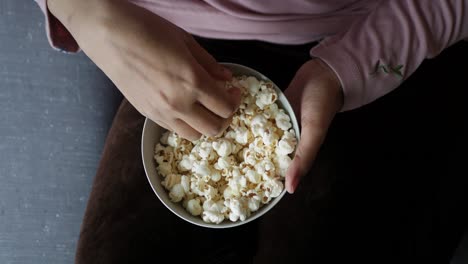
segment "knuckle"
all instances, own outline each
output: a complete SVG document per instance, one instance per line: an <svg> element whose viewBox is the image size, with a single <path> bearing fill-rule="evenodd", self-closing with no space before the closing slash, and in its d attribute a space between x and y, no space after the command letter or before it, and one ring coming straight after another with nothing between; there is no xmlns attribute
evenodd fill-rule
<svg viewBox="0 0 468 264"><path fill-rule="evenodd" d="M183 112L185 108L186 108L184 104L185 104L184 100L176 94L166 95L163 93L161 93L162 102L165 107L165 109L170 111L180 113L178 112Z"/></svg>

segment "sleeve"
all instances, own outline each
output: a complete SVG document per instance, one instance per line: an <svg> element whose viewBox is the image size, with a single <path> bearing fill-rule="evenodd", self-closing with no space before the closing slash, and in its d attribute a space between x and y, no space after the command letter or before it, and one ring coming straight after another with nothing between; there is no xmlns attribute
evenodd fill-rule
<svg viewBox="0 0 468 264"><path fill-rule="evenodd" d="M66 52L74 53L80 51L79 45L78 44L71 34L57 18L51 14L47 7L47 0L35 0L43 12L45 16L46 24L46 30L49 42L52 47L58 50Z"/></svg>
<svg viewBox="0 0 468 264"><path fill-rule="evenodd" d="M342 111L353 109L371 102L395 89L405 79L414 72L424 59L435 57L444 49L460 40L468 37L468 0L431 0L427 1L415 0L381 0L367 16L354 23L344 33L325 38L322 42L310 51L311 56L320 58L334 70L341 82L345 99Z"/></svg>

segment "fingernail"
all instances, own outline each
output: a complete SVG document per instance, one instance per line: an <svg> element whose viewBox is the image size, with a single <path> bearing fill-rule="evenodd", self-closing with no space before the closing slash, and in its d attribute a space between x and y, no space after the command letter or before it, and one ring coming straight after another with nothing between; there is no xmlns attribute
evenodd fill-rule
<svg viewBox="0 0 468 264"><path fill-rule="evenodd" d="M288 169L286 179L287 177L286 187L286 191L287 189L288 193L293 194L297 188L299 182L301 177L299 168L300 164L300 157L296 156Z"/></svg>

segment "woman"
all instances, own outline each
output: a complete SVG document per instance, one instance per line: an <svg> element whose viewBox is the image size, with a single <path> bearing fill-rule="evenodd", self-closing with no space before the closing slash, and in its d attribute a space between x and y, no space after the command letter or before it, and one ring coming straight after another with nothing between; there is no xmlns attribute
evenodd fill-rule
<svg viewBox="0 0 468 264"><path fill-rule="evenodd" d="M337 112L354 109L369 103L395 89L417 69L424 59L434 57L446 48L468 36L468 0L436 1L398 0L366 1L344 0L340 1L304 0L278 1L227 1L217 0L195 1L169 1L69 0L44 0L38 2L47 15L50 40L53 47L70 52L77 52L80 48L94 61L115 84L133 106L143 115L188 139L195 139L202 135L216 135L225 128L240 99L239 89L223 90L219 84L231 77L231 73L220 65L190 34L202 37L197 39L208 47L216 46L216 42L208 39L223 39L242 47L242 52L250 55L248 40L257 40L276 44L277 57L271 58L264 63L288 65L287 52L303 52L305 47L310 48L310 58L297 68L283 70L296 72L285 92L300 120L302 133L294 160L287 172L286 187L289 193L294 193L301 179L310 170L330 124Z"/></svg>

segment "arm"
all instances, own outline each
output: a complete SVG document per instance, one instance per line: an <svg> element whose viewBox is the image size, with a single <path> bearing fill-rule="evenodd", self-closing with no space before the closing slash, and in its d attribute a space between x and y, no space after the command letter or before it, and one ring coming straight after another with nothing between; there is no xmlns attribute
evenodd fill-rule
<svg viewBox="0 0 468 264"><path fill-rule="evenodd" d="M444 49L462 39L468 37L468 0L423 1L417 0L382 0L372 12L365 18L355 23L343 34L326 38L320 45L311 50L311 55L322 59L334 70L341 82L344 94L344 105L342 110L347 110L359 107L372 101L396 88L400 83L414 72L424 59L434 57ZM401 64L401 76L390 68L396 69ZM385 67L389 73L385 73Z"/></svg>
<svg viewBox="0 0 468 264"><path fill-rule="evenodd" d="M241 92L238 88L224 89L222 81L231 79L231 73L220 65L185 31L143 8L123 0L47 0L47 10L66 28L78 45L86 54L113 82L138 111L163 127L176 132L181 136L193 140L199 138L201 134L208 135L217 135L229 125L229 118L236 109L240 101Z"/></svg>
<svg viewBox="0 0 468 264"><path fill-rule="evenodd" d="M286 180L286 187L289 192L294 192L301 177L308 172L325 137L328 127L337 111L349 110L369 103L394 89L414 72L424 59L434 57L447 47L468 36L468 0L381 0L374 10L367 16L351 25L349 29L341 34L324 39L318 46L311 50L311 55L320 59L313 59L302 66L288 88L286 94L301 120L302 133L295 157L287 173Z"/></svg>

